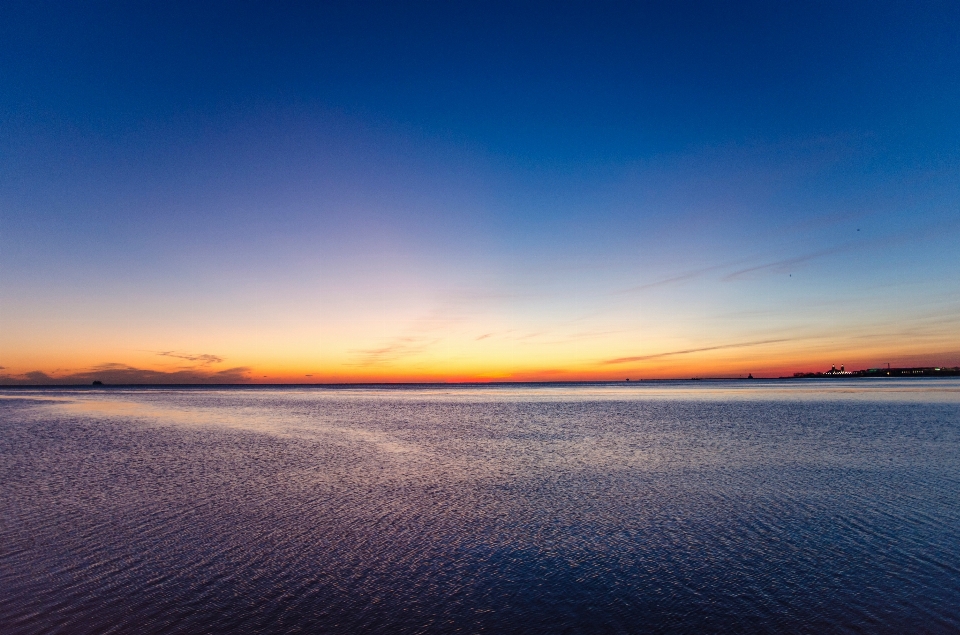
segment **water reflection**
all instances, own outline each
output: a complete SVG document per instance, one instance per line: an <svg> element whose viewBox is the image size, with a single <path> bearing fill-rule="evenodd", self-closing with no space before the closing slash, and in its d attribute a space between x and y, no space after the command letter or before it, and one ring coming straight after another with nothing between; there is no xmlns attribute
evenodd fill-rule
<svg viewBox="0 0 960 635"><path fill-rule="evenodd" d="M5 632L234 632L414 632L871 631L925 630L951 632L960 627L960 384L949 380L854 382L754 382L557 386L13 390L0 392L0 505L0 621Z"/></svg>

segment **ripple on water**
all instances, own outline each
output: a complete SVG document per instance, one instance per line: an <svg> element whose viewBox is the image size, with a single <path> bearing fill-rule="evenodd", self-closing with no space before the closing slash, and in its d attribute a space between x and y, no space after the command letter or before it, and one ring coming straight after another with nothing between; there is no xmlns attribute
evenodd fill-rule
<svg viewBox="0 0 960 635"><path fill-rule="evenodd" d="M702 393L687 385L625 390L616 386L418 390L222 389L8 391L0 394L0 624L2 632L545 632L957 632L960 627L960 407L953 382L886 383L875 395L860 385L832 388L819 397L804 390L713 385Z"/></svg>

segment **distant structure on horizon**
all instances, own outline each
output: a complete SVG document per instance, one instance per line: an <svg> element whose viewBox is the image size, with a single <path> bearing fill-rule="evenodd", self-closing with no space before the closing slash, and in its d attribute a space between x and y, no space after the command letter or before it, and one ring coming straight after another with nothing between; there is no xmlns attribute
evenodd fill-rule
<svg viewBox="0 0 960 635"><path fill-rule="evenodd" d="M793 374L793 378L823 378L846 377L918 377L933 376L937 377L950 376L960 376L960 367L920 367L898 368L875 368L852 371L846 371L842 364L839 370L833 364L830 370L823 372L798 372Z"/></svg>

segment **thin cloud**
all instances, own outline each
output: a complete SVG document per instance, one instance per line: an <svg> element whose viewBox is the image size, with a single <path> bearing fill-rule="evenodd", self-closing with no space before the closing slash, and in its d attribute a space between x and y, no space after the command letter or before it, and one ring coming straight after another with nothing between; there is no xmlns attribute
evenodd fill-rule
<svg viewBox="0 0 960 635"><path fill-rule="evenodd" d="M364 366L380 364L395 361L399 359L416 355L422 352L438 341L437 339L431 339L414 336L402 336L395 339L385 346L368 349L363 349L356 351L358 361L349 365L356 366Z"/></svg>
<svg viewBox="0 0 960 635"><path fill-rule="evenodd" d="M648 355L625 357L606 360L601 362L602 365L610 365L627 363L695 353L726 349L743 348L791 341L791 338L782 338L741 343L720 345L660 353Z"/></svg>
<svg viewBox="0 0 960 635"><path fill-rule="evenodd" d="M690 271L649 283L625 289L615 292L616 295L639 292L658 287L675 284L698 278L715 271L726 268L736 263L724 263Z"/></svg>
<svg viewBox="0 0 960 635"><path fill-rule="evenodd" d="M720 278L725 281L731 281L743 278L752 274L789 271L793 267L815 260L849 251L908 243L927 238L936 235L955 231L960 224L958 221L945 221L924 226L912 231L879 236L874 238L863 238L788 258L780 259L737 269ZM660 287L678 284L699 278L714 272L744 264L747 260L738 260L687 271L663 279L613 292L614 295L634 293ZM845 217L844 221L849 221L850 217Z"/></svg>
<svg viewBox="0 0 960 635"><path fill-rule="evenodd" d="M80 385L100 381L106 384L122 385L139 384L222 384L245 383L249 381L250 367L236 367L213 372L204 371L199 369L188 369L168 372L139 368L119 363L104 363L83 371L60 375L49 375L40 371L33 371L18 375L0 374L0 384L7 385Z"/></svg>
<svg viewBox="0 0 960 635"><path fill-rule="evenodd" d="M855 243L848 243L846 244L812 252L791 258L783 259L742 269L731 273L724 277L724 280L729 281L738 279L752 273L768 271L783 271L793 266L801 264L817 259L847 251L862 246Z"/></svg>
<svg viewBox="0 0 960 635"><path fill-rule="evenodd" d="M733 272L722 278L726 281L736 280L749 274L773 271L786 272L790 267L814 260L848 251L905 244L955 231L960 225L960 221L944 221L922 226L912 231L884 235L869 239L861 239L818 250L790 258L783 259L745 268Z"/></svg>
<svg viewBox="0 0 960 635"><path fill-rule="evenodd" d="M710 268L690 272L642 285L627 290L624 292L640 291L681 282L699 277L715 268Z"/></svg>
<svg viewBox="0 0 960 635"><path fill-rule="evenodd" d="M209 354L191 354L179 353L175 351L163 351L155 353L159 356L162 356L186 360L188 361L197 362L201 365L208 365L221 363L225 360L220 356Z"/></svg>

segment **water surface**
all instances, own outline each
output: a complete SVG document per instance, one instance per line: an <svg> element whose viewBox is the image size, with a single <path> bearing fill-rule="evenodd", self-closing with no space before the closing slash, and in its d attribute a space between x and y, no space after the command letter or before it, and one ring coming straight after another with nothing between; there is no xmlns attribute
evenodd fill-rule
<svg viewBox="0 0 960 635"><path fill-rule="evenodd" d="M955 380L833 381L442 387L13 389L0 391L0 631L5 633L200 632L566 633L589 632L960 632L960 382Z"/></svg>

